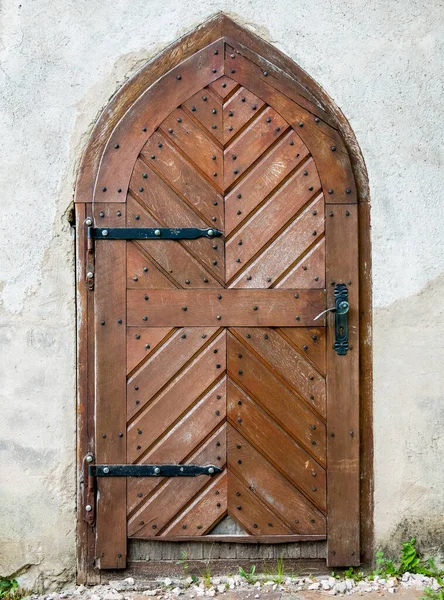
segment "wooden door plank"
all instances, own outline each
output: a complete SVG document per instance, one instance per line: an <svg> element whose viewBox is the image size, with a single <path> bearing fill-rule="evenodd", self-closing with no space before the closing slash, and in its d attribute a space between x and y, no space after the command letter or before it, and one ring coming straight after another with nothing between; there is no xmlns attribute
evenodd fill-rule
<svg viewBox="0 0 444 600"><path fill-rule="evenodd" d="M268 505L294 533L304 535L326 535L326 517L304 496L243 437L229 424L227 430L227 445L228 469L236 475L250 490L254 494L259 497L264 504ZM314 471L313 481L316 481L317 475Z"/></svg>
<svg viewBox="0 0 444 600"><path fill-rule="evenodd" d="M221 283L216 278L215 274L208 269L191 254L190 247L186 248L175 240L144 240L137 243L138 247L142 248L155 264L159 268L180 287L190 286L195 287L221 287ZM158 227L162 225L130 195L127 204L127 227ZM210 247L217 246L212 251L211 263L218 263L219 256L223 256L223 243L215 242Z"/></svg>
<svg viewBox="0 0 444 600"><path fill-rule="evenodd" d="M224 290L219 293L215 290L176 290L160 289L158 290L128 290L128 324L138 328L144 325L164 327L164 326L191 327L218 325L223 326L307 326L315 324L323 324L323 316L314 323L314 319L325 307L325 290L268 290L258 289L252 290L236 289Z"/></svg>
<svg viewBox="0 0 444 600"><path fill-rule="evenodd" d="M108 242L98 240L95 245L95 316L94 320L96 385L95 394L96 418L96 438L95 459L98 464L126 464L125 412L126 380L126 241ZM97 482L96 535L96 563L99 568L124 568L126 564L127 531L126 526L126 479L99 478ZM119 205L107 208L97 204L93 209L95 221L101 221L104 226L116 226L122 218L125 223L125 205Z"/></svg>
<svg viewBox="0 0 444 600"><path fill-rule="evenodd" d="M136 462L154 442L163 436L177 419L183 418L185 414L208 389L218 378L222 377L226 369L226 355L225 331L213 343L196 357L191 364L182 374L176 377L158 399L149 404L143 412L129 425L127 437L128 441L127 455L130 461ZM225 409L218 407L212 415L216 422L225 415ZM194 417L205 420L204 416L194 412ZM190 384L194 379L194 387ZM217 402L221 399L216 397ZM217 354L213 354L216 349Z"/></svg>
<svg viewBox="0 0 444 600"><path fill-rule="evenodd" d="M325 327L317 327L315 328L284 328L278 329L279 333L296 347L306 358L312 362L315 367L324 377L326 373L326 334Z"/></svg>
<svg viewBox="0 0 444 600"><path fill-rule="evenodd" d="M360 561L360 494L359 451L359 303L358 234L358 205L351 204L331 207L334 214L333 218L328 218L326 226L326 264L327 280L348 284L350 309L348 314L349 342L351 348L345 356L340 356L333 350L334 338L334 315L330 314L328 318L327 353L327 366L328 478L328 523L327 564L331 566L342 565L358 565ZM328 287L329 306L334 306L334 285Z"/></svg>
<svg viewBox="0 0 444 600"><path fill-rule="evenodd" d="M145 406L170 380L176 376L177 372L185 366L216 332L218 328L186 328L177 330L142 366L128 381L127 410L128 418L131 418ZM212 344L224 343L224 338L220 336Z"/></svg>
<svg viewBox="0 0 444 600"><path fill-rule="evenodd" d="M223 473L212 477L204 476L180 478L169 478L162 487L156 490L153 496L131 516L128 522L129 537L155 537L162 533L162 528L166 526L171 520L175 519L177 514L185 508L190 500L211 482L220 480ZM226 456L226 425L221 425L190 458L189 463L196 464L214 464L218 462L221 467L225 466ZM219 455L223 458L220 462L216 460ZM183 535L187 533L186 528Z"/></svg>
<svg viewBox="0 0 444 600"><path fill-rule="evenodd" d="M176 288L175 284L162 272L152 260L151 261L137 244L133 242L127 242L127 289L173 288Z"/></svg>
<svg viewBox="0 0 444 600"><path fill-rule="evenodd" d="M228 514L237 521L251 535L262 535L266 534L283 535L290 534L291 530L280 518L263 503L240 481L232 471L228 471Z"/></svg>
<svg viewBox="0 0 444 600"><path fill-rule="evenodd" d="M242 269L249 260L264 248L294 217L308 201L320 192L320 182L312 158L303 163L278 191L269 198L241 227L226 244L226 278L231 279Z"/></svg>
<svg viewBox="0 0 444 600"><path fill-rule="evenodd" d="M227 76L225 75L209 84L209 88L218 95L224 100L238 87L238 84Z"/></svg>
<svg viewBox="0 0 444 600"><path fill-rule="evenodd" d="M161 432L165 434L140 461L142 464L183 463L204 440L213 429L215 425L225 420L226 416L226 377L219 381L196 403L192 405L193 400L200 396L200 389L196 385L188 405L192 407L172 426L166 425ZM163 482L165 478L128 478L128 512L132 512L148 495L152 490ZM182 389L177 397L180 399L181 409L187 404L182 400L182 395L187 396L190 391ZM222 454L218 454L214 464L218 465L222 459ZM177 409L170 419L170 423L181 412ZM151 428L151 423L145 424ZM165 406L166 411L169 406Z"/></svg>
<svg viewBox="0 0 444 600"><path fill-rule="evenodd" d="M211 136L215 137L219 143L223 143L222 112L222 102L219 96L214 93L211 89L204 88L197 93L182 104L182 108L185 108L191 115L207 132Z"/></svg>
<svg viewBox="0 0 444 600"><path fill-rule="evenodd" d="M127 372L128 374L136 368L141 361L145 359L157 349L158 345L160 345L173 330L173 328L167 327L161 328L150 327L146 328L141 328L139 332L134 330L136 328L127 328Z"/></svg>
<svg viewBox="0 0 444 600"><path fill-rule="evenodd" d="M236 64L235 73L230 76L240 84L251 90L275 110L284 117L292 128L296 129L315 160L325 195L326 203L357 203L356 189L349 157L340 139L334 141L324 133L323 129L313 116L305 111L297 104L267 83L267 78L255 76L257 69L251 62L240 55L236 55ZM332 189L332 193L327 192Z"/></svg>
<svg viewBox="0 0 444 600"><path fill-rule="evenodd" d="M227 386L228 405L227 410L228 421L238 431L279 470L324 513L326 509L326 476L325 469L309 455L261 408L249 398L245 392L230 380ZM312 471L317 472L316 484L313 483Z"/></svg>
<svg viewBox="0 0 444 600"><path fill-rule="evenodd" d="M215 221L209 223L203 220L200 215L185 202L155 173L139 159L134 168L133 177L130 183L130 191L141 205L149 210L156 223L163 227L188 227L205 228L209 226L221 226L220 222L214 216ZM180 242L190 253L198 258L216 277L223 278L224 274L224 259L223 252L215 253L212 247L214 240L205 237L194 240L184 240ZM142 186L134 185L134 180L138 181L143 178L143 174L147 175L146 183ZM214 258L218 259L214 265Z"/></svg>
<svg viewBox="0 0 444 600"><path fill-rule="evenodd" d="M232 288L254 288L263 287L267 288L273 286L281 276L286 274L286 270L292 267L299 257L303 253L324 233L324 204L322 195L316 198L256 259L228 286Z"/></svg>
<svg viewBox="0 0 444 600"><path fill-rule="evenodd" d="M299 397L304 399L310 410L304 409L305 420L300 413L296 419L309 427L314 424L313 417L313 410L316 410L324 419L326 415L326 402L325 379L306 361L302 355L275 330L271 328L236 328L231 330L242 340L242 345L230 335L229 340L229 353L231 357L231 344L233 344L234 365L229 364L230 371L235 372L242 368L241 364L245 362L248 354L253 365L249 366L248 373L254 371L254 378L258 378L256 371L265 368L258 363L262 361L267 366L262 379L267 380L267 372L271 371L285 382ZM318 445L325 453L325 440L318 440ZM312 438L311 434L305 438L305 442L308 446L312 445ZM249 352L244 353L241 346L249 348ZM237 358L236 353L243 354L242 358ZM247 368L244 367L244 376L246 377ZM277 402L279 397L281 393L276 393ZM277 387L277 383L273 382L273 386ZM250 352L254 351L256 358ZM260 387L252 381L253 385ZM271 388L269 394L273 394ZM281 422L286 423L285 419Z"/></svg>
<svg viewBox="0 0 444 600"><path fill-rule="evenodd" d="M325 288L325 239L323 238L305 254L301 260L296 263L280 281L276 284L275 288L299 288L303 289L310 288Z"/></svg>
<svg viewBox="0 0 444 600"><path fill-rule="evenodd" d="M300 138L294 131L290 130L253 168L228 194L225 199L226 215L226 235L230 234L244 219L272 193L299 164L307 158L308 150Z"/></svg>
<svg viewBox="0 0 444 600"><path fill-rule="evenodd" d="M168 184L172 188L196 210L208 224L223 228L223 197L175 148L166 137L162 135L160 131L156 131L150 138L142 150L141 154L144 159ZM153 155L157 156L154 160L150 158Z"/></svg>
<svg viewBox="0 0 444 600"><path fill-rule="evenodd" d="M173 536L182 536L186 530L188 535L202 536L209 532L225 514L227 510L227 474L225 470L219 479L212 482L210 486L206 488L203 494L199 495L181 515L168 527L164 531L161 535L166 537Z"/></svg>
<svg viewBox="0 0 444 600"><path fill-rule="evenodd" d="M288 126L285 120L275 111L268 106L224 151L224 189L226 189L235 181L278 139L283 135Z"/></svg>
<svg viewBox="0 0 444 600"><path fill-rule="evenodd" d="M166 74L146 90L142 90L139 97L128 110L124 117L117 124L108 139L97 176L94 197L94 201L121 202L125 198L132 169L137 157L146 141L164 119L170 114L174 107L178 106L197 91L223 75L223 41L219 40L196 53Z"/></svg>
<svg viewBox="0 0 444 600"><path fill-rule="evenodd" d="M247 89L241 88L224 104L223 111L223 143L227 144L235 134L237 134L251 119L255 118L256 114L263 108L264 102Z"/></svg>
<svg viewBox="0 0 444 600"><path fill-rule="evenodd" d="M223 157L221 147L215 139L211 139L195 121L186 113L181 109L177 109L170 114L163 122L160 127L162 134L176 145L180 150L194 166L199 171L203 173L217 190L221 191L223 183Z"/></svg>

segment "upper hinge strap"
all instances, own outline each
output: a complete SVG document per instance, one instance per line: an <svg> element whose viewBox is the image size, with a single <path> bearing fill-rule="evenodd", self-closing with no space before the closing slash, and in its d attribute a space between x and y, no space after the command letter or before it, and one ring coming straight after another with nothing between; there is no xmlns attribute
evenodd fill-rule
<svg viewBox="0 0 444 600"><path fill-rule="evenodd" d="M203 237L212 238L222 236L222 231L211 228L206 229L192 228L100 228L88 227L88 236L90 239L117 240L138 240L161 239L175 240L186 239L197 239Z"/></svg>

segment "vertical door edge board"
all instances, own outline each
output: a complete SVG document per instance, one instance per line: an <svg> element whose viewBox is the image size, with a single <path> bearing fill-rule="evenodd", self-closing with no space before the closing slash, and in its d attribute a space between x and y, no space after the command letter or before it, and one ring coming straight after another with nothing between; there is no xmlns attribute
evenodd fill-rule
<svg viewBox="0 0 444 600"><path fill-rule="evenodd" d="M328 316L327 347L327 566L355 566L360 564L360 529L359 400L359 273L358 250L358 206L355 204L331 206L332 211L326 218L326 271L328 306L334 306L334 284L344 283L348 286L350 309L348 315L349 339L350 348L346 355L338 355L333 348L335 337L334 326L335 316L331 312Z"/></svg>

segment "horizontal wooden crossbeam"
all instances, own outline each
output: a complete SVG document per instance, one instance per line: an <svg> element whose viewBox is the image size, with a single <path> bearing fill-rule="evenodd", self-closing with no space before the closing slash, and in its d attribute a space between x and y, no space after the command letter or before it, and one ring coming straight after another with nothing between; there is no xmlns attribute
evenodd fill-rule
<svg viewBox="0 0 444 600"><path fill-rule="evenodd" d="M326 308L325 290L315 289L306 290L254 289L222 289L190 290L150 289L148 290L129 290L127 298L128 318L128 325L138 327L146 325L151 327L162 326L178 327L189 326L210 326L214 325L227 326L271 327L320 326L325 325L324 316L315 322L314 318Z"/></svg>

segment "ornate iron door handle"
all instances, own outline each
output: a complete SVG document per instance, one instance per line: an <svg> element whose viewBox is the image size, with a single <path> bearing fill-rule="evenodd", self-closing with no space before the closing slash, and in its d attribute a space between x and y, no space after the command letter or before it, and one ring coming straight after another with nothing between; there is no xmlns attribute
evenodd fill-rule
<svg viewBox="0 0 444 600"><path fill-rule="evenodd" d="M349 310L348 291L346 284L338 283L334 289L335 306L327 309L323 311L313 319L316 320L328 312L335 312L335 341L333 347L338 355L346 355L349 348L348 339L348 314Z"/></svg>

